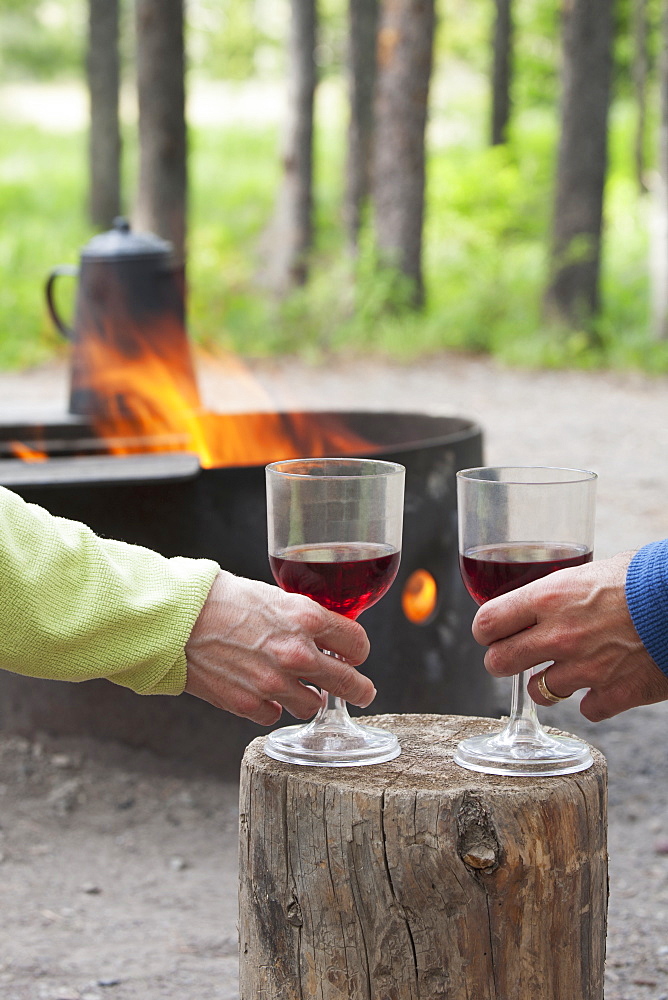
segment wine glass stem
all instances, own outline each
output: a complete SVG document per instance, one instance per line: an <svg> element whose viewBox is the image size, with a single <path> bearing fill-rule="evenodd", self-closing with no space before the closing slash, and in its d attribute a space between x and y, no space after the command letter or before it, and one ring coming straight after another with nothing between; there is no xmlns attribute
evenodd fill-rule
<svg viewBox="0 0 668 1000"><path fill-rule="evenodd" d="M351 722L345 700L322 690L322 704L314 720L316 724L326 720L330 722L338 721L345 726ZM346 663L345 658L329 650L322 649L323 653L336 659Z"/></svg>
<svg viewBox="0 0 668 1000"><path fill-rule="evenodd" d="M323 700L326 695L326 701L323 701L323 705L320 710L323 714L332 712L347 711L346 702L340 698L323 691Z"/></svg>
<svg viewBox="0 0 668 1000"><path fill-rule="evenodd" d="M338 714L342 712L347 713L347 708L344 700L325 691L321 689L322 703L314 721L317 722L330 717L332 713Z"/></svg>
<svg viewBox="0 0 668 1000"><path fill-rule="evenodd" d="M536 705L529 695L527 688L528 682L534 670L543 669L544 663L537 667L524 671L520 674L513 677L513 681L510 719L503 733L507 737L519 740L533 740L540 734L540 726L537 715Z"/></svg>

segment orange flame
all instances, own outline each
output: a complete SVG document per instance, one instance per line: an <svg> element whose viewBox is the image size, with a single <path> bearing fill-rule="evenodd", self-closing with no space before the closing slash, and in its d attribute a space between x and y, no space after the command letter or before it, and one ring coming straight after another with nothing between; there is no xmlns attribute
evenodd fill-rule
<svg viewBox="0 0 668 1000"><path fill-rule="evenodd" d="M361 454L376 449L367 441L347 428L343 419L333 416L281 413L220 413L201 409L189 356L183 342L171 335L163 339L160 353L154 347L159 338L136 329L129 332L128 341L137 346L132 352L120 351L105 337L90 337L83 341L74 380L91 394L100 415L94 418L95 432L104 439L109 453L122 454L150 451L190 451L198 453L202 467L263 465L280 459L337 454Z"/></svg>
<svg viewBox="0 0 668 1000"><path fill-rule="evenodd" d="M13 441L9 442L9 450L18 458L26 462L36 463L46 461L48 457L46 453L33 448L20 441Z"/></svg>

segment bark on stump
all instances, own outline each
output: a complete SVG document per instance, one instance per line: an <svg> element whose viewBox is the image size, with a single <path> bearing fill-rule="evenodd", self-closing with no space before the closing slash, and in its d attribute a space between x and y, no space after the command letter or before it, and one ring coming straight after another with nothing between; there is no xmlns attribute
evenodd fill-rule
<svg viewBox="0 0 668 1000"><path fill-rule="evenodd" d="M242 764L240 799L240 1000L436 1000L602 1000L607 900L606 769L604 758L594 750L594 767L573 776L522 779L481 775L461 769L451 761L455 744L461 737L499 727L492 720L430 715L385 715L372 721L396 732L403 746L400 758L374 767L329 769L282 764L263 755L263 737L249 745Z"/></svg>

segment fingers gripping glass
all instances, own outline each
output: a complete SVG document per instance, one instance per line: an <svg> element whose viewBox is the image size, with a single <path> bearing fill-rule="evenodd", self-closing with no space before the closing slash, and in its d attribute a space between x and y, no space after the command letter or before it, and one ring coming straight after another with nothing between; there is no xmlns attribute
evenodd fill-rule
<svg viewBox="0 0 668 1000"><path fill-rule="evenodd" d="M307 459L274 463L266 468L269 556L273 577L284 591L303 594L325 607L353 619L382 598L394 580L400 563L403 517L404 467L394 463L363 459ZM265 742L265 752L275 759L301 764L328 766L348 766L378 763L393 759L401 750L393 733L359 724L350 718L344 701L323 692L323 705L310 724L285 727L270 733ZM341 659L325 649L323 653Z"/></svg>
<svg viewBox="0 0 668 1000"><path fill-rule="evenodd" d="M479 605L560 569L580 565L592 560L593 546L596 474L586 471L539 467L502 467L463 470L457 474L460 567L466 588ZM588 745L574 738L550 736L538 722L535 704L526 691L530 670L514 676L510 720L498 735L472 737L459 743L454 760L465 768L492 774L549 775L578 772L593 764Z"/></svg>

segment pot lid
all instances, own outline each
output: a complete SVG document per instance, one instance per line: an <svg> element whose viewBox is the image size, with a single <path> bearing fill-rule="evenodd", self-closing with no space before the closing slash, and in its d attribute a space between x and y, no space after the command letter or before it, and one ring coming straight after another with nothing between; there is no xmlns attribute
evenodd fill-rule
<svg viewBox="0 0 668 1000"><path fill-rule="evenodd" d="M172 244L151 233L145 232L138 233L132 231L128 220L124 217L117 217L113 223L113 228L106 232L96 235L82 248L81 255L83 259L111 260L153 256L164 256L172 254Z"/></svg>

